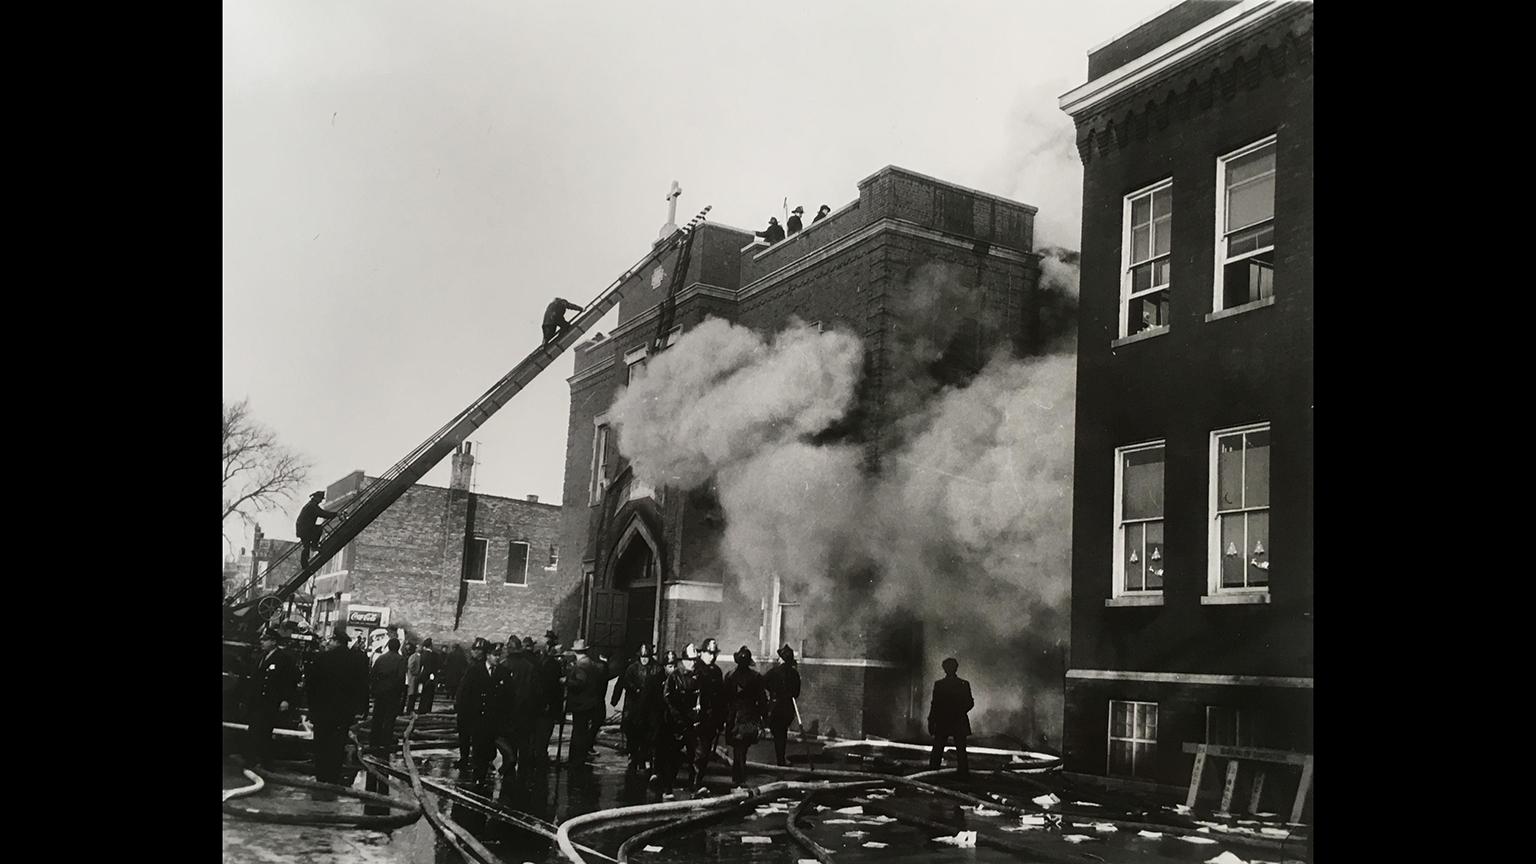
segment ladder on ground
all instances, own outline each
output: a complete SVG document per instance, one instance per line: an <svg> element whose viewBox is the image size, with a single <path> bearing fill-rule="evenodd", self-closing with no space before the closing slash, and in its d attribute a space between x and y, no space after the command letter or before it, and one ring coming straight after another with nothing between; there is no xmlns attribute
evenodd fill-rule
<svg viewBox="0 0 1536 864"><path fill-rule="evenodd" d="M263 594L255 577L224 599L225 611L253 627L270 619L291 596L408 490L575 343L621 300L620 289L637 274L682 244L684 255L690 247L693 233L712 207L706 207L685 226L660 243L592 300L555 339L540 345L494 385L343 506L324 527L318 549L304 566L272 594ZM298 544L270 562L271 570L301 551ZM680 268L675 268L674 281L681 278Z"/></svg>

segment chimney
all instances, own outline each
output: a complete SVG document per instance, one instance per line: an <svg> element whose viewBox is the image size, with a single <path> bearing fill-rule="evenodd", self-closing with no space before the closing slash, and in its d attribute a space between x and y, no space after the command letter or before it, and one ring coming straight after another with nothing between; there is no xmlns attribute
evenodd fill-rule
<svg viewBox="0 0 1536 864"><path fill-rule="evenodd" d="M531 503L539 503L539 496L535 494L527 494L526 497L527 501Z"/></svg>
<svg viewBox="0 0 1536 864"><path fill-rule="evenodd" d="M466 441L455 450L451 457L451 464L450 489L469 491L471 486L474 462L471 442Z"/></svg>

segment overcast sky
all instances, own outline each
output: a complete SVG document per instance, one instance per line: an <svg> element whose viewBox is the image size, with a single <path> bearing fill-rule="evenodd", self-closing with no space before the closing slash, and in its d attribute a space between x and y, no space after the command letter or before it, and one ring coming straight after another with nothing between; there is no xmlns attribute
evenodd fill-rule
<svg viewBox="0 0 1536 864"><path fill-rule="evenodd" d="M712 221L757 230L788 205L840 207L857 197L857 182L889 163L1038 206L1036 243L1078 246L1081 180L1070 120L1055 107L1058 96L1086 80L1086 51L1170 4L1168 0L1016 0L1008 2L663 3L350 0L225 0L223 49L223 397L250 398L253 414L315 465L309 486L317 490L355 469L382 473L536 347L541 309L556 294L584 304L648 251L666 217L665 196L672 179L681 182L680 223L710 203ZM480 446L477 492L561 500L572 359L567 354L472 437ZM264 532L289 539L300 500L262 519ZM251 542L239 526L226 524L236 547ZM447 485L446 459L425 482Z"/></svg>

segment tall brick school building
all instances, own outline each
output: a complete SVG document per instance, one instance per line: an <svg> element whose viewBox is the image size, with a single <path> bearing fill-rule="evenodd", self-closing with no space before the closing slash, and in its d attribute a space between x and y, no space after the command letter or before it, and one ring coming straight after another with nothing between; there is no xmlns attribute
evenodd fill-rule
<svg viewBox="0 0 1536 864"><path fill-rule="evenodd" d="M618 391L642 368L678 254L674 252L625 286L616 329L576 347L561 511L559 583L578 586L577 628L588 640L624 656L644 641L675 649L710 636L718 637L728 669L730 652L743 643L771 663L776 647L788 642L800 653L804 692L799 706L805 722L846 735L908 735L920 730L940 658L925 656L922 621L890 621L881 631L858 634L813 632L806 607L818 598L794 596L782 573L767 592L743 586L725 567L717 550L724 527L719 503L708 489L650 489L637 483L608 412ZM980 299L947 353L978 367L993 346L1010 343L1024 354L1040 339L1035 304L1041 257L1032 246L1036 208L889 165L858 182L858 198L771 247L749 231L707 221L700 227L676 303L674 333L685 332L712 316L770 335L798 320L823 330L842 329L859 335L865 346L865 375L853 416L860 418L850 437L862 446L867 470L876 471L893 440L894 407L886 403L894 388L900 305L919 268L942 263Z"/></svg>

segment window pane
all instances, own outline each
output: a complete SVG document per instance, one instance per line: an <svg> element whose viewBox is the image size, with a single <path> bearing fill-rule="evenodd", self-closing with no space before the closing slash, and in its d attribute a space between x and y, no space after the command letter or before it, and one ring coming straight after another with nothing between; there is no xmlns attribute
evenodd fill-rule
<svg viewBox="0 0 1536 864"><path fill-rule="evenodd" d="M1163 515L1164 448L1159 446L1135 451L1124 454L1123 487L1123 518L1130 519L1159 517Z"/></svg>
<svg viewBox="0 0 1536 864"><path fill-rule="evenodd" d="M1131 705L1125 702L1111 701L1111 735L1115 737L1129 737L1131 725Z"/></svg>
<svg viewBox="0 0 1536 864"><path fill-rule="evenodd" d="M1270 539L1269 534L1269 511L1247 513L1247 581L1249 586L1264 586L1268 584Z"/></svg>
<svg viewBox="0 0 1536 864"><path fill-rule="evenodd" d="M1242 229L1231 234L1227 239L1227 257L1230 258L1251 252L1258 249L1273 245L1273 220L1268 220L1260 224Z"/></svg>
<svg viewBox="0 0 1536 864"><path fill-rule="evenodd" d="M1144 261L1149 256L1150 234L1150 226L1132 228L1132 254L1131 261L1136 262Z"/></svg>
<svg viewBox="0 0 1536 864"><path fill-rule="evenodd" d="M1242 482L1243 434L1221 436L1218 440L1217 479L1217 511L1236 510L1242 506Z"/></svg>
<svg viewBox="0 0 1536 864"><path fill-rule="evenodd" d="M1153 255L1161 255L1168 254L1170 249L1171 227L1171 217L1165 217L1157 220L1153 223L1154 245Z"/></svg>
<svg viewBox="0 0 1536 864"><path fill-rule="evenodd" d="M1164 556L1163 549L1163 537L1164 521L1144 522L1146 556L1144 564L1145 584L1146 589L1161 589L1163 585Z"/></svg>
<svg viewBox="0 0 1536 864"><path fill-rule="evenodd" d="M1153 194L1153 201L1152 212L1153 218L1168 216L1171 212L1172 207L1171 186L1156 190Z"/></svg>
<svg viewBox="0 0 1536 864"><path fill-rule="evenodd" d="M1270 434L1268 429L1246 433L1245 461L1244 507L1261 507L1269 505L1270 451Z"/></svg>
<svg viewBox="0 0 1536 864"><path fill-rule="evenodd" d="M1220 537L1221 583L1222 587L1245 587L1244 577L1246 566L1245 546L1246 542L1244 527L1245 514L1238 513L1220 516Z"/></svg>
<svg viewBox="0 0 1536 864"><path fill-rule="evenodd" d="M1167 286L1170 280L1170 259L1166 258L1162 258L1152 263L1153 273L1152 281L1154 285Z"/></svg>
<svg viewBox="0 0 1536 864"><path fill-rule="evenodd" d="M1227 185L1230 186L1275 170L1275 144L1271 143L1262 148L1227 162Z"/></svg>
<svg viewBox="0 0 1536 864"><path fill-rule="evenodd" d="M527 543L515 542L510 545L506 580L506 584L519 585L526 584L526 573L529 547Z"/></svg>
<svg viewBox="0 0 1536 864"><path fill-rule="evenodd" d="M1156 745L1148 743L1137 743L1132 745L1133 751L1134 776L1141 777L1152 777L1155 770Z"/></svg>
<svg viewBox="0 0 1536 864"><path fill-rule="evenodd" d="M1273 250L1226 265L1223 278L1223 298L1224 308L1230 308L1259 300L1273 295L1273 271L1272 266Z"/></svg>
<svg viewBox="0 0 1536 864"><path fill-rule="evenodd" d="M1124 559L1125 590L1142 590L1144 586L1143 574L1145 561L1144 540L1144 529L1142 523L1134 523L1124 526Z"/></svg>
<svg viewBox="0 0 1536 864"><path fill-rule="evenodd" d="M1227 220L1226 230L1230 231L1273 218L1274 214L1274 194L1275 184L1273 175L1229 189L1226 214Z"/></svg>
<svg viewBox="0 0 1536 864"><path fill-rule="evenodd" d="M474 539L471 544L465 564L465 579L471 581L483 581L485 577L485 562L487 545L488 541L483 539Z"/></svg>
<svg viewBox="0 0 1536 864"><path fill-rule="evenodd" d="M1150 204L1151 198L1147 195L1143 195L1133 200L1131 208L1131 220L1133 226L1144 225L1149 222L1151 218L1150 211Z"/></svg>
<svg viewBox="0 0 1536 864"><path fill-rule="evenodd" d="M1132 335L1143 330L1168 324L1169 314L1169 292L1164 289L1135 298L1130 302L1128 310L1128 335Z"/></svg>
<svg viewBox="0 0 1536 864"><path fill-rule="evenodd" d="M1153 283L1152 278L1153 265L1149 264L1145 264L1132 269L1132 292L1139 292L1147 290L1151 288Z"/></svg>
<svg viewBox="0 0 1536 864"><path fill-rule="evenodd" d="M1109 764L1108 769L1110 774L1121 776L1130 776L1132 772L1131 759L1131 743L1120 741L1110 741L1109 748Z"/></svg>

